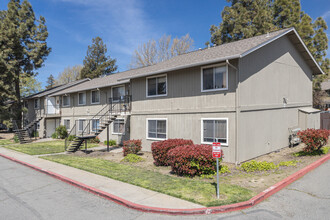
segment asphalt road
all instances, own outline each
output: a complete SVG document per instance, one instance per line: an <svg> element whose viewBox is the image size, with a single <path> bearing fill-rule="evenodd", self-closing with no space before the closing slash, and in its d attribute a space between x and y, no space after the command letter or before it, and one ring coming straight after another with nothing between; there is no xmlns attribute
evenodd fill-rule
<svg viewBox="0 0 330 220"><path fill-rule="evenodd" d="M330 160L299 180L269 198L263 202L252 208L236 212L205 216L172 216L144 213L126 208L75 187L56 179L16 163L0 157L0 220L19 219L80 219L147 219L244 219L315 219L319 220L324 219L329 219L330 211L330 189L329 185L330 181Z"/></svg>

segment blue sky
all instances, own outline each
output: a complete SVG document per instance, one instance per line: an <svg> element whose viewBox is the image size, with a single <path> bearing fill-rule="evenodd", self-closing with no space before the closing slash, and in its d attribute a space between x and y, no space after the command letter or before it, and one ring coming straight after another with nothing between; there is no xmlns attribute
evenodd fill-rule
<svg viewBox="0 0 330 220"><path fill-rule="evenodd" d="M47 77L52 73L55 77L68 66L72 66L81 64L86 54L87 48L91 43L92 38L99 36L103 39L108 48L108 54L113 58L117 59L118 70L122 71L127 69L131 59L132 52L141 44L151 39L156 39L165 34L180 37L188 33L194 40L194 48L196 49L204 47L205 42L210 40L210 36L209 29L212 24L218 25L221 21L221 12L228 3L224 0L111 0L29 0L37 16L41 15L45 17L49 33L48 44L53 50L45 62L43 67L38 70L39 74L37 78L45 87ZM330 27L330 0L301 0L302 9L314 19L319 16L323 16ZM7 6L8 0L2 0L0 3L0 10L6 10ZM328 36L330 39L330 30L328 30ZM329 57L330 50L329 49L327 57Z"/></svg>

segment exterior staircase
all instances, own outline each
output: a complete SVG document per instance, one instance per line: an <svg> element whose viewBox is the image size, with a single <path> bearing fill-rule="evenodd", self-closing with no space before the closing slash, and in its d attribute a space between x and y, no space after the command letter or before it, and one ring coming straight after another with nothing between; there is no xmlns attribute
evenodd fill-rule
<svg viewBox="0 0 330 220"><path fill-rule="evenodd" d="M118 112L114 111L114 105L107 105L96 114L92 119L86 120L87 124L84 128L82 132L76 131L79 126L79 120L76 120L74 124L65 141L65 150L68 152L75 152L79 150L83 144L85 142L96 137L104 130L116 119L119 114ZM95 120L99 121L98 122L95 130L91 129L92 124L94 119ZM72 138L72 134L74 136L73 140L70 140L70 135Z"/></svg>
<svg viewBox="0 0 330 220"><path fill-rule="evenodd" d="M33 120L25 125L21 130L18 126L17 123L18 122L14 120L12 121L13 125L14 132L17 136L19 138L20 144L23 144L32 142L31 137L31 135L29 134L33 133L29 131L37 124L37 123L41 121L43 117L40 116L38 117L35 115Z"/></svg>

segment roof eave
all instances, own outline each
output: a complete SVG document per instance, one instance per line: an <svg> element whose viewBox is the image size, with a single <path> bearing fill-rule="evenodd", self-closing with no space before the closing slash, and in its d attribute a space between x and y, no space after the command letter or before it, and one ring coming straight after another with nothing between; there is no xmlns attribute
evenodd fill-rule
<svg viewBox="0 0 330 220"><path fill-rule="evenodd" d="M223 61L235 59L240 58L240 55L239 54L235 55L221 58L219 59L215 59L202 62L192 64L188 65L181 66L173 68L165 69L166 70L161 70L150 73L140 75L136 76L129 77L123 78L118 79L118 81L122 81L125 80L139 78L154 75L178 70L183 69L199 66L204 65L206 65L218 62L223 62Z"/></svg>

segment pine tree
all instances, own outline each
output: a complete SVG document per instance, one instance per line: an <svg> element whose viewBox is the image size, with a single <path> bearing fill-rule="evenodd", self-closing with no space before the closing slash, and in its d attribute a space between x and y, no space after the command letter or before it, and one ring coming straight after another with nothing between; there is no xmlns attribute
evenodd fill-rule
<svg viewBox="0 0 330 220"><path fill-rule="evenodd" d="M20 91L20 78L24 71L29 77L36 73L33 71L41 67L46 57L50 52L46 42L48 35L47 28L45 24L45 20L41 15L39 19L36 18L31 5L27 0L20 2L20 0L10 0L8 4L8 9L0 13L0 65L0 93L1 99L10 99L16 101L11 107L14 111L13 118L20 121L22 109Z"/></svg>
<svg viewBox="0 0 330 220"><path fill-rule="evenodd" d="M93 38L91 46L88 46L87 54L83 62L83 67L81 71L81 78L88 78L92 79L103 75L107 75L112 73L116 71L117 70L116 59L111 59L111 57L110 56L106 56L107 50L106 44L104 44L102 39L99 37L95 37L97 38Z"/></svg>
<svg viewBox="0 0 330 220"><path fill-rule="evenodd" d="M46 89L49 89L54 87L55 85L55 79L53 75L51 74L47 79L47 83L46 81L47 84Z"/></svg>

